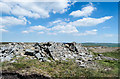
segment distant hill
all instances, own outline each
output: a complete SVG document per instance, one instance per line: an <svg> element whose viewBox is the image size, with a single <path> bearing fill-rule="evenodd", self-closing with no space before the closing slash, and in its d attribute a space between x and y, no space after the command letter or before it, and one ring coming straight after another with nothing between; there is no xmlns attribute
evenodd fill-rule
<svg viewBox="0 0 120 79"><path fill-rule="evenodd" d="M111 47L120 47L120 43L119 46L118 45L118 43L80 43L84 46L91 46L89 47L100 46ZM0 42L0 44L6 44L11 43L13 42ZM23 42L25 43L29 43L27 44L32 43L37 43L35 42ZM63 43L65 43L64 41ZM18 43L19 43L19 42L18 41Z"/></svg>
<svg viewBox="0 0 120 79"><path fill-rule="evenodd" d="M100 46L111 47L120 47L120 46L118 46L118 43L82 43L83 46Z"/></svg>

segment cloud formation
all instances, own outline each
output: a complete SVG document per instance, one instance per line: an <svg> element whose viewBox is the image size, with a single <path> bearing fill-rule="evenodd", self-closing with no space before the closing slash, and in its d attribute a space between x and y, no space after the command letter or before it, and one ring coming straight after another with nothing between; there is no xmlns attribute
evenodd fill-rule
<svg viewBox="0 0 120 79"><path fill-rule="evenodd" d="M74 17L83 17L81 16L87 17L91 15L92 13L96 8L92 6L94 5L91 4L89 6L88 4L85 8L84 6L81 10L74 11L69 14L70 15Z"/></svg>
<svg viewBox="0 0 120 79"><path fill-rule="evenodd" d="M87 18L79 19L75 21L69 23L70 25L82 27L80 26L94 26L101 23L106 22L104 21L108 20L112 18L112 16L104 16L106 17L98 18Z"/></svg>
<svg viewBox="0 0 120 79"><path fill-rule="evenodd" d="M35 31L39 31L37 32L41 31L45 31L43 32L50 35L57 35L58 33L61 34L62 33L75 35L79 36L84 35L96 35L97 33L97 29L94 29L90 31L85 31L84 33L80 33L76 27L81 27L94 26L101 23L105 22L107 20L112 18L112 16L104 16L106 17L98 18L86 18L75 20L77 21L69 22L60 20L56 20L52 22L49 22L49 26L50 24L49 28L48 28L44 26L39 25L37 26L33 26L29 27L27 31L23 31L23 33L27 33Z"/></svg>
<svg viewBox="0 0 120 79"><path fill-rule="evenodd" d="M24 33L28 33L36 31L43 31L48 30L46 27L39 25L37 26L32 26L27 29L27 30L21 32ZM39 33L40 33L41 32L39 32Z"/></svg>
<svg viewBox="0 0 120 79"><path fill-rule="evenodd" d="M113 37L115 35L113 34L104 34L105 37Z"/></svg>
<svg viewBox="0 0 120 79"><path fill-rule="evenodd" d="M27 21L28 20L24 17L21 17L17 18L10 16L6 16L4 17L0 17L0 22L3 24L0 26L9 26L22 25L26 25L26 24L31 22Z"/></svg>
<svg viewBox="0 0 120 79"><path fill-rule="evenodd" d="M50 13L57 14L55 13L59 13L61 14L65 12L69 9L70 6L74 4L74 2L70 2L70 0L58 0L53 2L49 2L51 0L47 0L48 2L34 2L37 0L30 0L30 2L20 2L16 0L11 0L14 1L13 3L8 0L1 0L0 5L0 12L5 13L9 15L13 15L16 17L10 16L0 17L1 22L2 20L2 25L0 25L4 27L0 28L2 31L7 32L7 30L5 30L5 27L8 26L22 25L26 25L28 22L30 25L30 22L26 20L27 17L32 18L46 18L50 17ZM49 26L47 27L40 25L32 26L27 28L26 30L22 31L22 33L38 32L36 33L40 34L44 34L45 33L51 35L56 35L62 33L71 34L75 34L79 36L84 35L93 35L97 34L97 29L94 29L90 31L86 31L82 33L79 32L77 28L78 27L96 26L97 25L106 21L107 20L112 18L112 16L107 16L99 18L95 18L87 17L91 15L96 8L97 7L94 7L92 3L91 3L87 5L80 10L74 11L69 14L70 15L74 17L82 17L84 18L73 21L70 21L70 18L66 18L63 20L56 20L52 22L49 22Z"/></svg>
<svg viewBox="0 0 120 79"><path fill-rule="evenodd" d="M8 30L0 28L0 32L8 32Z"/></svg>
<svg viewBox="0 0 120 79"><path fill-rule="evenodd" d="M26 24L31 22L27 21L28 20L24 17L21 17L17 18L10 16L6 16L4 17L0 17L0 23L1 21L0 27L0 31L5 32L9 32L4 28L8 28L6 27L10 26L22 25L26 25Z"/></svg>
<svg viewBox="0 0 120 79"><path fill-rule="evenodd" d="M73 35L77 36L81 36L92 35L96 35L98 30L96 29L95 29L88 31L88 30L83 33L77 33Z"/></svg>
<svg viewBox="0 0 120 79"><path fill-rule="evenodd" d="M50 12L55 14L56 13L63 13L67 11L69 6L73 5L72 4L72 3L73 2L69 3L68 4L69 0L59 0L52 2L48 2L51 0L47 0L47 2L44 2L43 0L40 2L36 2L36 0L32 0L32 2L22 2L22 1L20 2L16 0L11 0L11 2L8 1L10 0L2 0L0 3L1 7L0 5L0 12L10 14L12 14L16 16L24 16L32 18L46 18L50 16L49 14Z"/></svg>
<svg viewBox="0 0 120 79"><path fill-rule="evenodd" d="M52 31L56 31L58 33L75 33L79 31L77 30L76 27L69 25L63 26L65 25L61 26L58 25L51 28Z"/></svg>

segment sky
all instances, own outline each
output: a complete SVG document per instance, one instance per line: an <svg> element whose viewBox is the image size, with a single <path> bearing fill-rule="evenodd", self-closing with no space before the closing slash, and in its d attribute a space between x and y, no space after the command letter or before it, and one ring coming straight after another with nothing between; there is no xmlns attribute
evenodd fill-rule
<svg viewBox="0 0 120 79"><path fill-rule="evenodd" d="M0 14L1 12L0 21L1 21L0 28L0 32L2 36L2 42L46 42L50 41L57 42L76 42L81 43L86 42L105 43L117 43L118 41L118 2L71 2L66 0L62 0L62 2L14 2L7 2L1 1L0 4Z"/></svg>

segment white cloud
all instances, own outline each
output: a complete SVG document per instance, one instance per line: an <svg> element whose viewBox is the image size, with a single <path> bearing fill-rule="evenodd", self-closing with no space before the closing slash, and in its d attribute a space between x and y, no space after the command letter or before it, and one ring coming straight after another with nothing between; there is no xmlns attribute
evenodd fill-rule
<svg viewBox="0 0 120 79"><path fill-rule="evenodd" d="M77 33L73 35L77 36L81 36L92 35L96 35L97 33L97 29L92 29L94 30L86 31L83 33Z"/></svg>
<svg viewBox="0 0 120 79"><path fill-rule="evenodd" d="M57 31L59 33L75 33L79 31L77 30L76 27L69 25L63 26L65 25L61 26L57 25L59 26L55 26L50 29L53 31Z"/></svg>
<svg viewBox="0 0 120 79"><path fill-rule="evenodd" d="M39 25L37 26L32 26L28 28L27 29L27 30L21 32L24 33L28 33L36 31L44 31L49 30L49 29L43 26ZM41 33L43 32L39 32L37 33Z"/></svg>
<svg viewBox="0 0 120 79"><path fill-rule="evenodd" d="M112 27L110 27L104 26L106 27L102 27L102 29L108 29Z"/></svg>
<svg viewBox="0 0 120 79"><path fill-rule="evenodd" d="M8 32L8 30L0 28L0 32Z"/></svg>
<svg viewBox="0 0 120 79"><path fill-rule="evenodd" d="M0 28L4 28L6 26L0 25ZM2 22L1 21L1 23L2 23Z"/></svg>
<svg viewBox="0 0 120 79"><path fill-rule="evenodd" d="M4 0L4 2L64 2L65 0ZM77 1L72 1L73 3L72 4L76 2ZM68 1L69 1L71 0L66 0ZM3 0L1 0L1 1L2 1Z"/></svg>
<svg viewBox="0 0 120 79"><path fill-rule="evenodd" d="M4 17L0 17L0 21L2 25L0 26L9 26L22 25L26 25L28 21L27 21L25 17L21 17L17 18L8 16Z"/></svg>
<svg viewBox="0 0 120 79"><path fill-rule="evenodd" d="M22 33L29 33L29 31L22 31Z"/></svg>
<svg viewBox="0 0 120 79"><path fill-rule="evenodd" d="M60 21L62 20L57 20L52 22L53 24L58 23L62 22Z"/></svg>
<svg viewBox="0 0 120 79"><path fill-rule="evenodd" d="M79 31L77 30L76 27L73 26L68 24L67 22L60 20L55 20L57 21L50 22L49 25L53 27L48 29L51 31L57 33L75 33ZM65 19L64 18L64 20L65 20Z"/></svg>
<svg viewBox="0 0 120 79"><path fill-rule="evenodd" d="M98 18L85 18L81 19L71 22L67 22L60 20L56 20L52 22L49 22L49 28L48 28L44 26L39 25L37 26L33 26L29 27L27 31L29 32L38 31L44 31L44 33L46 33L50 35L55 35L59 33L68 33L66 34L72 33L72 36L74 34L79 36L84 35L96 35L97 34L97 30L95 29L90 31L86 31L83 33L79 33L79 32L76 27L79 26L79 27L84 26L94 26L98 24L102 23L111 18L113 17L111 16L104 16L106 17Z"/></svg>
<svg viewBox="0 0 120 79"><path fill-rule="evenodd" d="M32 26L28 28L29 29L21 32L24 33L28 33L36 31L43 31L48 34L51 35L56 35L58 33L75 33L79 31L77 30L76 27L69 25L63 26L65 25L62 26L58 25L54 26L51 28L47 28L43 26L39 25L37 26ZM40 33L44 33L42 32L37 32Z"/></svg>
<svg viewBox="0 0 120 79"><path fill-rule="evenodd" d="M113 37L115 35L113 34L104 34L105 37Z"/></svg>
<svg viewBox="0 0 120 79"><path fill-rule="evenodd" d="M50 27L51 26L62 22L62 20L54 20L56 21L49 22Z"/></svg>
<svg viewBox="0 0 120 79"><path fill-rule="evenodd" d="M66 22L61 20L57 20L49 23L51 27L52 26L53 26L52 29L53 31L53 29L56 30L61 30L66 31L63 29L67 29L66 32L72 30L75 32L77 32L77 29L74 27L80 26L78 27L85 26L94 26L101 23L105 22L107 20L112 18L112 16L104 16L106 17L98 18L85 18L76 20L76 21L66 23L68 22Z"/></svg>
<svg viewBox="0 0 120 79"><path fill-rule="evenodd" d="M21 6L15 5L17 6L13 7L11 13L17 16L27 16L32 18L32 17L36 18L40 18L40 15L38 13L34 13L30 11L25 9L26 8L19 7Z"/></svg>
<svg viewBox="0 0 120 79"><path fill-rule="evenodd" d="M0 3L0 13L3 13L1 12L5 13L10 14L11 8L10 6L5 3L1 2Z"/></svg>
<svg viewBox="0 0 120 79"><path fill-rule="evenodd" d="M71 1L67 0L59 0L52 2L49 1L51 0L47 0L47 2L45 2L42 0L41 2L37 2L34 0L25 2L25 0L22 2L23 1L11 0L11 2L8 1L10 0L1 0L0 4L1 4L2 7L0 7L1 11L0 9L0 12L4 13L11 14L18 16L25 16L29 17L33 18L31 17L38 18L46 18L50 16L49 14L50 12L55 13L63 13L69 9L68 7L72 5L74 3L67 3Z"/></svg>
<svg viewBox="0 0 120 79"><path fill-rule="evenodd" d="M8 30L4 29L6 27L0 24L0 32L8 32ZM1 23L2 23L2 22L1 21Z"/></svg>
<svg viewBox="0 0 120 79"><path fill-rule="evenodd" d="M65 21L70 21L70 18L65 18Z"/></svg>
<svg viewBox="0 0 120 79"><path fill-rule="evenodd" d="M49 22L49 26L58 26L56 25L62 26L67 24L67 23L61 20L54 20L56 21Z"/></svg>
<svg viewBox="0 0 120 79"><path fill-rule="evenodd" d="M43 30L42 32L38 32L38 34L44 34Z"/></svg>
<svg viewBox="0 0 120 79"><path fill-rule="evenodd" d="M57 35L57 33L48 32L47 34L50 35Z"/></svg>
<svg viewBox="0 0 120 79"><path fill-rule="evenodd" d="M85 18L74 21L69 23L70 25L77 26L94 26L101 23L105 22L107 20L112 18L112 16L104 16L106 17L98 18Z"/></svg>
<svg viewBox="0 0 120 79"><path fill-rule="evenodd" d="M46 30L47 28L43 26L39 25L38 26L34 26L30 27L30 30Z"/></svg>
<svg viewBox="0 0 120 79"><path fill-rule="evenodd" d="M83 16L87 17L91 15L92 13L92 12L97 8L93 7L92 3L91 5L89 5L85 7L84 7L80 10L74 11L69 14L70 15L75 17L79 17Z"/></svg>
<svg viewBox="0 0 120 79"><path fill-rule="evenodd" d="M9 26L23 25L27 25L26 24L31 22L27 21L25 17L20 17L16 18L11 16L3 16L5 17L0 17L0 22L1 22L0 26L0 30L5 32L9 32L8 31L4 29L7 28Z"/></svg>

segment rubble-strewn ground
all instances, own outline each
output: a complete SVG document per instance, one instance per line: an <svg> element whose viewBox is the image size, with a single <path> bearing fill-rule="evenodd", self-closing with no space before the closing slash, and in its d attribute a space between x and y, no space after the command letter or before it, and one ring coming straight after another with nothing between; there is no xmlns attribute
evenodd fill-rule
<svg viewBox="0 0 120 79"><path fill-rule="evenodd" d="M109 48L110 47L84 47L79 44L75 43L64 43L66 44L60 43L41 43L21 44L23 43L18 44L14 43L15 44L5 44L1 45L1 58L2 62L0 64L3 74L3 78L8 79L13 79L13 77L16 79L30 79L53 78L64 78L68 77L72 78L87 77L118 77L119 67L120 67L119 63L120 55L119 57L120 50L115 48L111 48L114 51L107 51ZM98 49L105 49L107 50L103 52L99 52L93 51ZM5 47L10 50L5 50L3 49L7 49ZM9 49L14 49L13 51Z"/></svg>

